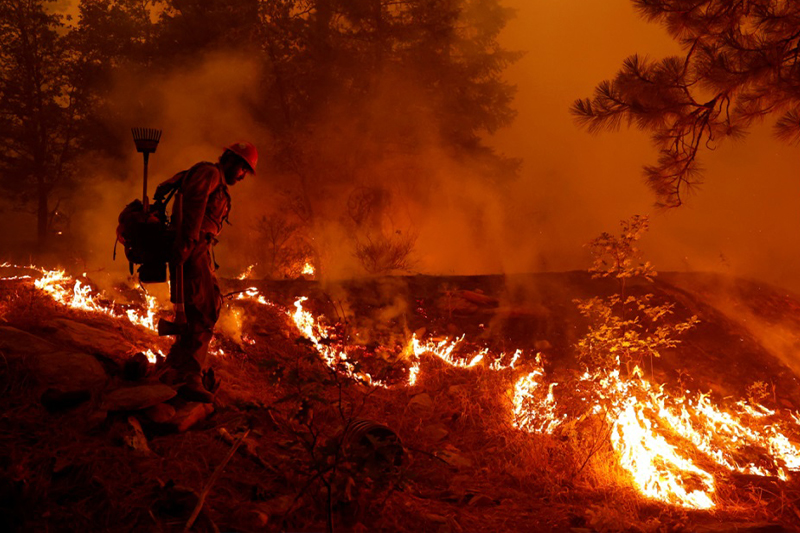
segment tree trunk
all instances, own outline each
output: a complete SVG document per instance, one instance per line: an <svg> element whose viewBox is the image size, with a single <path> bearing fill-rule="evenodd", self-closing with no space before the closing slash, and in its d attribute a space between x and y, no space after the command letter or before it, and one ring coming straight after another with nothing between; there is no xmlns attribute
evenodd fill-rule
<svg viewBox="0 0 800 533"><path fill-rule="evenodd" d="M47 244L49 232L49 208L48 204L49 196L49 192L44 180L40 177L38 184L38 196L37 219L37 247L40 251L44 249Z"/></svg>
<svg viewBox="0 0 800 533"><path fill-rule="evenodd" d="M372 6L373 10L375 37L375 50L374 63L373 67L376 72L382 67L384 50L386 41L384 33L383 8L382 1L384 0L373 0Z"/></svg>

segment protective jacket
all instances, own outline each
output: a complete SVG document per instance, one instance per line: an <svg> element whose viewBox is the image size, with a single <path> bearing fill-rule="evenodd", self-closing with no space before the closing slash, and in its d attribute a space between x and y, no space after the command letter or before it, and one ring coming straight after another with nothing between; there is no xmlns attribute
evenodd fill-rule
<svg viewBox="0 0 800 533"><path fill-rule="evenodd" d="M201 162L163 182L156 191L157 198L161 188L167 189L173 187L179 181L183 198L182 232L177 238L176 246L182 251L188 250L199 242L215 237L220 233L223 224L227 219L231 206L231 198L224 177L223 171L219 165L207 162Z"/></svg>
<svg viewBox="0 0 800 533"><path fill-rule="evenodd" d="M198 373L204 367L209 343L213 335L213 328L219 316L222 300L211 255L211 248L230 212L231 200L222 168L217 164L202 162L183 172L177 174L162 185L170 186L180 180L180 190L183 196L181 231L176 237L173 263L169 266L173 277L177 260L183 264L184 288L183 297L187 321L187 332L173 346L167 359L169 364L185 373ZM175 285L171 284L172 300L176 300Z"/></svg>

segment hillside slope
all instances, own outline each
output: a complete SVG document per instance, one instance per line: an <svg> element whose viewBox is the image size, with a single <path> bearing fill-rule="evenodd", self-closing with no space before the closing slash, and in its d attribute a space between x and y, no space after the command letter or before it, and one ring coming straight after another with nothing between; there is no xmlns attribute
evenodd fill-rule
<svg viewBox="0 0 800 533"><path fill-rule="evenodd" d="M606 418L586 406L585 390L602 392L602 379L588 380L576 346L590 325L573 300L613 294L615 284L578 272L510 276L381 278L322 285L312 281L254 282L227 280L228 309L212 347L215 380L220 386L212 409L182 401L157 381L160 368L135 353L166 351L170 341L125 318L127 310L143 311L144 299L127 290L130 304L119 304L99 294L94 301L107 312L79 310L57 302L30 279L0 280L0 392L0 521L6 530L181 531L198 508L192 531L566 531L749 531L798 530L800 489L793 454L800 440L798 362L795 355L800 329L800 298L758 283L703 274L663 274L652 283L632 283L629 294L652 294L654 303L673 303L672 322L698 316L699 324L684 334L679 344L643 365L644 383L664 386L660 394L646 385L629 395L644 404L657 396L673 407L678 396L706 395L720 411L733 414L758 389L760 411L746 419L748 435L765 435L764 445L749 441L729 452L740 471L714 463L701 446L717 446L730 421L701 445L658 425L653 429L708 474L683 474L677 483L696 496L706 487L710 511L648 497L619 461L621 452L612 444L625 411L621 404L605 404ZM319 325L301 334L295 302L300 295L308 297L301 305ZM787 438L780 458L773 429ZM464 335L447 355L435 352ZM74 295L72 279L61 284ZM631 408L642 415L651 407Z"/></svg>

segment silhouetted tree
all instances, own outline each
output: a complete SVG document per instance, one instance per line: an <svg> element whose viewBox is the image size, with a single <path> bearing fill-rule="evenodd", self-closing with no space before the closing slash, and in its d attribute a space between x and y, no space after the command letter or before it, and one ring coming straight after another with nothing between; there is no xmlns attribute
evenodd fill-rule
<svg viewBox="0 0 800 533"><path fill-rule="evenodd" d="M155 36L155 46L153 58L155 63L166 68L175 67L175 61L188 62L201 56L203 52L231 49L245 50L260 48L256 39L259 22L259 0L160 0L160 15Z"/></svg>
<svg viewBox="0 0 800 533"><path fill-rule="evenodd" d="M49 12L47 0L0 0L0 185L23 208L33 206L37 222L37 242L40 247L47 243L50 222L53 218L52 200L59 191L64 191L76 175L75 161L84 148L81 144L85 131L82 126L85 120L89 98L81 82L81 56L71 45L70 29L65 25L61 16Z"/></svg>
<svg viewBox="0 0 800 533"><path fill-rule="evenodd" d="M382 158L406 159L418 175L439 170L425 167L422 155L433 143L485 179L498 183L515 175L519 162L499 155L483 143L482 136L510 123L515 114L511 106L514 89L501 78L504 68L520 56L502 49L496 39L512 13L494 0L409 0L402 2L387 0L297 0L290 10L286 2L262 3L262 32L266 54L271 112L263 116L277 134L273 160L294 178L288 187L291 205L298 218L310 227L331 221L324 212L335 195L370 183Z"/></svg>
<svg viewBox="0 0 800 533"><path fill-rule="evenodd" d="M202 64L210 52L246 55L251 64L261 62L264 68L242 73L242 83L248 84L246 102L254 118L272 134L268 161L277 175L287 178L278 184L292 213L292 224L300 224L302 231L312 236L321 225L339 221L346 192L373 182L384 160L391 159L394 168L409 167L408 173L440 172L442 150L481 178L497 183L515 175L519 161L504 157L485 144L482 136L510 123L515 114L511 106L514 88L502 79L503 70L520 55L500 48L498 36L512 13L494 0L210 0L81 0L80 43L95 64L93 94L103 99L103 80L114 79L115 68L123 67L127 79L144 80L147 73ZM422 155L436 148L437 162L425 170ZM94 108L112 114L113 104ZM323 261L314 258L315 267L322 268ZM380 174L384 180L398 179Z"/></svg>
<svg viewBox="0 0 800 533"><path fill-rule="evenodd" d="M792 141L800 139L800 2L785 0L632 0L644 18L662 23L683 48L684 54L653 62L635 55L627 59L614 79L600 82L593 97L575 101L571 110L579 123L594 132L604 129L616 129L623 121L652 132L654 142L660 149L659 162L645 168L646 180L663 206L672 207L681 205L686 191L699 182L698 152L703 146L712 150L716 143L728 137L741 137L753 122L769 114L777 115L776 132L779 138Z"/></svg>

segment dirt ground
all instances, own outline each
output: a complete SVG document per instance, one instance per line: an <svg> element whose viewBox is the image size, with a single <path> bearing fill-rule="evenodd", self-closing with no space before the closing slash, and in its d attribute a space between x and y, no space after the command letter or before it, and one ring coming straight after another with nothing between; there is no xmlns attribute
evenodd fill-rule
<svg viewBox="0 0 800 533"><path fill-rule="evenodd" d="M67 319L111 335L136 348L166 348L170 342L118 318L65 308L34 288L29 280L0 281L0 326L29 333L64 350L89 354L102 365L106 378L80 398L56 397L20 345L11 342L7 328L0 336L0 526L5 531L182 531L191 520L191 531L576 531L797 531L800 520L800 483L795 472L788 479L720 476L714 511L690 511L643 498L615 462L610 444L601 441L590 451L589 442L603 432L574 436L529 434L513 427L511 388L536 352L544 359L544 369L556 382L582 370L575 346L589 326L573 300L613 294L616 285L581 272L508 276L452 277L394 277L323 284L307 280L261 282L225 280L222 291L229 294L227 311L212 347L215 378L220 384L212 412L184 431L160 421L151 409L106 409L114 391L158 383L153 364L139 372L99 344L100 335L67 340L58 319ZM701 322L645 370L646 376L670 389L708 392L716 398L744 399L755 381L768 385L767 406L796 413L800 407L797 355L800 333L800 298L755 282L708 275L668 273L629 288L631 294L653 294L654 301L673 303L673 321L697 315ZM456 369L433 357L424 357L416 385L407 385L411 363L403 348L413 334L439 339L464 335L461 351L489 348L492 353L526 351L520 369L498 372L485 365ZM346 345L357 374L366 372L389 387L371 386L330 369L288 316L298 295L308 297L305 307L333 328L327 344ZM246 286L256 286L275 306L235 298ZM181 410L179 400L164 402Z"/></svg>

